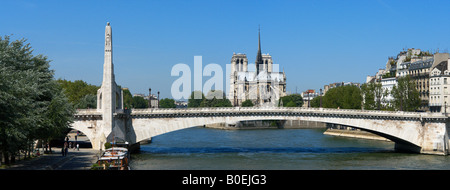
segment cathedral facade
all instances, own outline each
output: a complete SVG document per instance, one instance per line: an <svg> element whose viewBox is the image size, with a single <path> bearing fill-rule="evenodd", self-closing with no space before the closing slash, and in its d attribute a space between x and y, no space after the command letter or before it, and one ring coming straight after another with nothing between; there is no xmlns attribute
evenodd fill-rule
<svg viewBox="0 0 450 190"><path fill-rule="evenodd" d="M255 64L250 64L250 67L254 67L255 70L249 71L248 59L246 54L240 54L233 53L231 61L230 88L229 98L233 106L241 106L243 101L251 100L254 105L260 107L267 107L278 106L278 99L286 95L286 77L284 72L279 72L278 64L273 64L273 60L271 55L261 53L261 46L260 35L258 32L258 50L255 62Z"/></svg>

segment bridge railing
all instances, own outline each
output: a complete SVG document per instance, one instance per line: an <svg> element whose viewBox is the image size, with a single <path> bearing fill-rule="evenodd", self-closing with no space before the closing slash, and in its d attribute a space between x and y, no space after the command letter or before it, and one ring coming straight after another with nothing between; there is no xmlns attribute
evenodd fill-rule
<svg viewBox="0 0 450 190"><path fill-rule="evenodd" d="M345 113L352 114L377 115L387 115L408 116L412 116L416 117L423 116L438 116L442 115L426 112L414 112L392 111L371 110L349 109L320 108L291 107L203 107L201 108L161 108L139 109L132 109L131 113L145 113L149 114L156 113L186 113L209 112L262 112L267 111L271 112L275 111L278 112L282 111L291 112L321 112L328 113L347 114Z"/></svg>
<svg viewBox="0 0 450 190"><path fill-rule="evenodd" d="M78 115L99 115L100 113L100 115L103 114L96 109L77 109L75 114Z"/></svg>

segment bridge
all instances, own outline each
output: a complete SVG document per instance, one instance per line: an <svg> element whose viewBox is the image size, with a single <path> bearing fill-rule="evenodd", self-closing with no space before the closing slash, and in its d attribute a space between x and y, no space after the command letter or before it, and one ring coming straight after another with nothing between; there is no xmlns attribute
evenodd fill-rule
<svg viewBox="0 0 450 190"><path fill-rule="evenodd" d="M254 108L232 107L230 108L198 108L176 109L133 109L120 113L114 115L116 121L114 129L110 130L115 134L115 136L132 144L148 139L155 136L174 131L194 127L217 123L224 123L233 124L240 121L257 120L293 120L314 121L338 124L350 126L382 136L395 142L395 148L399 150L405 150L420 153L448 155L448 150L447 117L439 114L412 112L372 111L314 108L288 108L284 107L266 108ZM96 110L79 110L75 116L75 121L73 128L81 131L86 134L93 144L93 148L101 149L101 143L106 143L108 134L102 134L103 129L101 125L102 117L102 113Z"/></svg>
<svg viewBox="0 0 450 190"><path fill-rule="evenodd" d="M108 22L105 31L105 59L102 85L97 94L98 105L96 109L78 110L74 117L72 128L83 132L89 138L94 149L104 149L104 142L110 142L114 139L125 141L132 145L152 137L177 130L217 123L236 123L240 121L259 120L298 120L323 122L350 126L382 136L395 142L395 149L428 154L448 155L449 151L449 142L448 133L449 121L447 116L437 113L390 111L379 111L313 108L259 107L245 108L241 107L219 108L201 108L167 109L154 108L150 109L123 109L123 93L115 84L112 60L112 31Z"/></svg>

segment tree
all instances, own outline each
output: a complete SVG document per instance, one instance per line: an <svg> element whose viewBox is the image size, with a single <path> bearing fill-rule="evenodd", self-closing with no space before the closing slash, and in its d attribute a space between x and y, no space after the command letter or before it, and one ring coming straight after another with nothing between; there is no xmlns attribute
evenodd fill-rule
<svg viewBox="0 0 450 190"><path fill-rule="evenodd" d="M322 104L324 108L331 108L352 109L361 109L361 104L362 100L361 91L357 86L349 85L347 86L343 86L332 88L329 90L327 92L322 98Z"/></svg>
<svg viewBox="0 0 450 190"><path fill-rule="evenodd" d="M188 107L200 107L200 105L205 98L204 94L200 91L193 91L190 96L188 100ZM200 98L195 98L198 96Z"/></svg>
<svg viewBox="0 0 450 190"><path fill-rule="evenodd" d="M0 37L0 143L0 149L7 164L11 155L11 163L15 160L14 156L17 151L22 150L29 151L32 144L35 140L42 139L49 139L54 138L60 135L62 131L66 131L73 118L74 109L68 100L60 87L53 77L54 71L49 69L50 66L46 56L41 55L33 56L30 44L25 44L25 39L11 41L9 36L5 36L4 38Z"/></svg>
<svg viewBox="0 0 450 190"><path fill-rule="evenodd" d="M252 101L250 100L244 100L246 101L242 102L242 107L253 107L254 105Z"/></svg>
<svg viewBox="0 0 450 190"><path fill-rule="evenodd" d="M131 93L128 89L124 89L123 91L123 95L124 107L127 108L132 108L133 102L133 98Z"/></svg>
<svg viewBox="0 0 450 190"><path fill-rule="evenodd" d="M367 110L374 110L376 107L375 97L374 88L373 90L374 85L371 83L366 83L362 85L361 86L361 93L364 100L363 105L364 109Z"/></svg>
<svg viewBox="0 0 450 190"><path fill-rule="evenodd" d="M164 98L165 99L161 99L159 103L159 107L162 108L176 108L175 100L174 99Z"/></svg>
<svg viewBox="0 0 450 190"><path fill-rule="evenodd" d="M133 107L131 108L148 108L148 103L143 97L139 96L134 96L132 97L133 101L131 106Z"/></svg>
<svg viewBox="0 0 450 190"><path fill-rule="evenodd" d="M369 110L383 110L387 108L382 104L382 97L386 97L389 93L383 89L381 83L366 83L361 86L361 94L363 98L364 96L364 103L363 105L364 109Z"/></svg>
<svg viewBox="0 0 450 190"><path fill-rule="evenodd" d="M212 90L210 91L209 91L205 99L200 103L200 107L232 107L232 106L231 102L227 99L224 92L220 90Z"/></svg>
<svg viewBox="0 0 450 190"><path fill-rule="evenodd" d="M318 96L314 98L313 98L310 103L311 108L312 107L319 108L320 106L320 98L322 97Z"/></svg>
<svg viewBox="0 0 450 190"><path fill-rule="evenodd" d="M283 102L283 106L286 107L302 107L303 105L303 99L301 95L299 94L292 94L290 95L281 97L279 101L279 106L281 106L281 101ZM290 103L291 102L293 103Z"/></svg>
<svg viewBox="0 0 450 190"><path fill-rule="evenodd" d="M97 92L100 87L86 83L85 81L79 80L75 80L74 82L60 79L56 81L61 85L64 90L64 91L70 102L74 105L75 105L79 104L82 99L87 97L85 96L87 95L92 95L96 96ZM95 106L89 108L96 108L96 103ZM93 96L89 97L87 98L93 98L91 97ZM82 100L85 101L86 99Z"/></svg>
<svg viewBox="0 0 450 190"><path fill-rule="evenodd" d="M283 106L286 107L299 107L301 106L297 106L297 104L292 101L289 101L288 103Z"/></svg>
<svg viewBox="0 0 450 190"><path fill-rule="evenodd" d="M88 94L81 98L75 106L76 109L85 109L94 108L94 110L97 106L97 97L96 95Z"/></svg>
<svg viewBox="0 0 450 190"><path fill-rule="evenodd" d="M402 77L398 78L398 80L397 85L393 87L391 93L393 97L393 104L395 108L396 109L402 111L413 111L417 110L420 106L421 102L419 95L419 93L415 86L415 84L411 81L409 76L404 76L406 77Z"/></svg>
<svg viewBox="0 0 450 190"><path fill-rule="evenodd" d="M48 107L48 109L44 116L46 119L43 125L40 126L40 128L36 128L35 134L37 139L41 139L45 142L49 142L53 139L63 139L68 131L69 125L72 121L73 115L75 112L74 108L67 98L63 92L62 88L54 81L53 97ZM94 95L94 104L96 104L96 98ZM91 106L88 102L87 106ZM92 96L91 94L86 96ZM51 146L50 149L51 152Z"/></svg>

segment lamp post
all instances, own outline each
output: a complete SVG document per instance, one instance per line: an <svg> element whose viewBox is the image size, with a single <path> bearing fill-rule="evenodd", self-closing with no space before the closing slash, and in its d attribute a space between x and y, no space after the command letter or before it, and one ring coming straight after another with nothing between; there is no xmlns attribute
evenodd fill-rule
<svg viewBox="0 0 450 190"><path fill-rule="evenodd" d="M307 94L308 100L308 109L310 106L310 94L308 90Z"/></svg>
<svg viewBox="0 0 450 190"><path fill-rule="evenodd" d="M160 92L159 91L157 92L158 96L158 109L160 107L159 102L159 98Z"/></svg>

